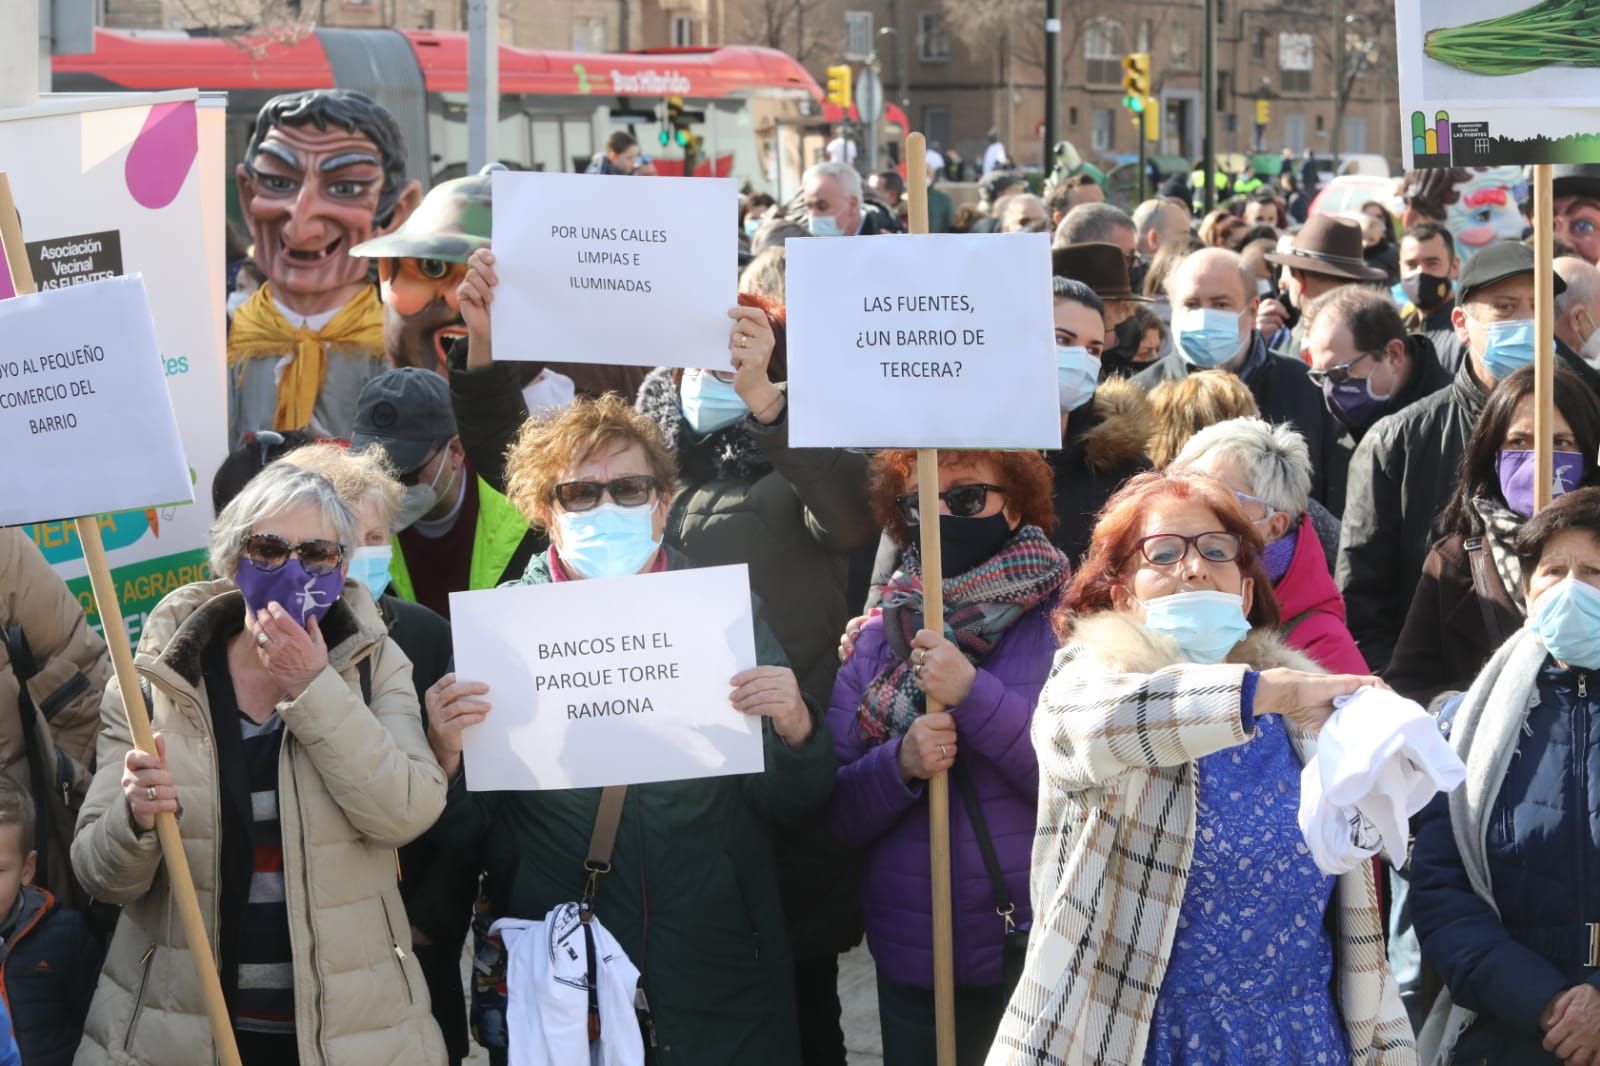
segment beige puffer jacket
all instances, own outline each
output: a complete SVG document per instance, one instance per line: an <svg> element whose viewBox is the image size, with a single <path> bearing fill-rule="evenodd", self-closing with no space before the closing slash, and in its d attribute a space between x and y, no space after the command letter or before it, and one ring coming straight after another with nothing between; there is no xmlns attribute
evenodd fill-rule
<svg viewBox="0 0 1600 1066"><path fill-rule="evenodd" d="M286 896L294 958L295 1003L301 1064L314 1066L436 1066L445 1062L445 1050L416 961L398 888L395 849L429 828L444 807L446 782L427 745L407 658L389 638L368 593L351 585L323 622L331 664L298 699L280 705L286 728L278 769ZM98 768L78 825L71 856L78 875L98 898L123 906L75 1060L76 1066L201 1066L215 1061L213 1041L154 832L136 836L120 786L123 758L132 744L115 685L103 705ZM219 628L238 622L244 602L231 581L192 584L165 597L147 620L136 661L184 811L180 827L214 954L217 929L221 810L215 740L201 667L203 651ZM371 709L363 703L357 662L370 661Z"/></svg>

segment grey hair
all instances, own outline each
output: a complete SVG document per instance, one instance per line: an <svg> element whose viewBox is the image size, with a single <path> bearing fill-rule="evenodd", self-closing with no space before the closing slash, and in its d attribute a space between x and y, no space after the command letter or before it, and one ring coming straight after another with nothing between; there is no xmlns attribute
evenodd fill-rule
<svg viewBox="0 0 1600 1066"><path fill-rule="evenodd" d="M1213 459L1232 459L1238 463L1252 487L1251 494L1265 501L1276 510L1287 514L1297 522L1307 509L1311 483L1310 451L1303 436L1287 424L1274 425L1258 418L1236 418L1204 427L1187 441L1171 465L1172 470L1193 470Z"/></svg>
<svg viewBox="0 0 1600 1066"><path fill-rule="evenodd" d="M1161 234L1167 213L1173 210L1171 206L1158 199L1150 199L1139 204L1132 213L1131 219L1136 231L1136 239L1141 245L1147 243L1147 239L1151 233Z"/></svg>
<svg viewBox="0 0 1600 1066"><path fill-rule="evenodd" d="M338 542L346 548L347 557L357 537L357 520L330 480L319 473L279 460L269 465L248 483L217 517L210 530L208 540L209 561L214 576L232 578L237 571L239 553L245 539L260 521L303 506L315 506L334 527Z"/></svg>
<svg viewBox="0 0 1600 1066"><path fill-rule="evenodd" d="M1030 205L1037 205L1041 212L1048 216L1043 199L1026 191L1006 198L1004 213L1001 217L1002 226L1010 223L1014 215L1021 213L1024 208Z"/></svg>
<svg viewBox="0 0 1600 1066"><path fill-rule="evenodd" d="M831 177L838 181L846 196L852 196L860 203L864 203L864 197L861 176L853 167L841 162L826 161L810 166L802 176L802 186L809 185L814 178Z"/></svg>
<svg viewBox="0 0 1600 1066"><path fill-rule="evenodd" d="M1072 208L1062 220L1055 236L1055 246L1062 247L1069 245L1094 242L1115 243L1115 232L1120 229L1137 229L1135 222L1127 213L1111 204L1101 202L1080 204Z"/></svg>
<svg viewBox="0 0 1600 1066"><path fill-rule="evenodd" d="M1241 255L1225 248L1203 248L1185 255L1173 267L1166 276L1163 287L1168 298L1176 306L1175 288L1177 281L1189 271L1197 269L1197 265L1217 256L1226 256L1236 269L1246 305L1258 296L1257 276Z"/></svg>
<svg viewBox="0 0 1600 1066"><path fill-rule="evenodd" d="M1556 314L1565 315L1578 306L1592 309L1600 292L1600 270L1584 260L1571 257L1561 257L1554 262L1555 271L1567 286L1555 299Z"/></svg>

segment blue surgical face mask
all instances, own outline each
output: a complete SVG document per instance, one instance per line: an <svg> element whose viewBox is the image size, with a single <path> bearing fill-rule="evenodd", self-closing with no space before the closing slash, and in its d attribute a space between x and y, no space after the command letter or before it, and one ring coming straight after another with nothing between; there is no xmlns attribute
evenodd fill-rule
<svg viewBox="0 0 1600 1066"><path fill-rule="evenodd" d="M1173 310L1171 325L1175 345L1184 361L1199 369L1211 369L1222 365L1239 354L1241 343L1238 313L1212 308L1181 308Z"/></svg>
<svg viewBox="0 0 1600 1066"><path fill-rule="evenodd" d="M348 572L348 576L358 581L370 591L375 601L383 595L391 580L390 566L392 559L392 546L384 545L358 547L351 553Z"/></svg>
<svg viewBox="0 0 1600 1066"><path fill-rule="evenodd" d="M836 217L823 215L812 215L809 220L808 227L812 237L839 237L845 235Z"/></svg>
<svg viewBox="0 0 1600 1066"><path fill-rule="evenodd" d="M1600 669L1600 590L1570 577L1547 590L1539 597L1529 624L1542 639L1548 652L1557 660L1570 666L1585 669Z"/></svg>
<svg viewBox="0 0 1600 1066"><path fill-rule="evenodd" d="M746 237L753 238L765 219L758 217L747 217L743 227Z"/></svg>
<svg viewBox="0 0 1600 1066"><path fill-rule="evenodd" d="M1228 654L1249 632L1251 627L1245 615L1242 596L1216 591L1193 591L1165 596L1149 601L1142 601L1146 614L1145 627L1174 640L1185 655L1194 663L1213 664L1222 662Z"/></svg>
<svg viewBox="0 0 1600 1066"><path fill-rule="evenodd" d="M1482 357L1486 371L1498 381L1503 380L1519 369L1533 364L1535 349L1535 325L1533 319L1516 319L1512 320L1476 323L1486 332L1485 348Z"/></svg>
<svg viewBox="0 0 1600 1066"><path fill-rule="evenodd" d="M1065 413L1076 410L1092 399L1097 386L1102 361L1082 346L1069 346L1057 344L1056 349L1058 367L1060 410Z"/></svg>
<svg viewBox="0 0 1600 1066"><path fill-rule="evenodd" d="M660 548L660 540L655 536L653 526L654 508L648 504L625 508L608 501L582 513L557 510L556 523L560 533L559 555L562 563L585 578L619 577L638 573Z"/></svg>
<svg viewBox="0 0 1600 1066"><path fill-rule="evenodd" d="M686 421L696 433L709 434L733 424L749 414L749 408L739 396L731 382L724 382L708 371L685 371L680 388L681 407Z"/></svg>

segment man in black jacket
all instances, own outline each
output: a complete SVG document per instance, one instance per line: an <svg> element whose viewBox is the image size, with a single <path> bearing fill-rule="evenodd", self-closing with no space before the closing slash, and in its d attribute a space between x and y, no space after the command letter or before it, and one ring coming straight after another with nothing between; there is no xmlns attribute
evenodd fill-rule
<svg viewBox="0 0 1600 1066"><path fill-rule="evenodd" d="M1454 328L1469 353L1449 386L1374 424L1358 445L1350 462L1348 499L1343 519L1336 580L1345 598L1349 628L1369 665L1377 672L1386 667L1415 590L1433 535L1433 524L1456 484L1458 463L1488 395L1500 378L1532 359L1530 351L1503 344L1500 323L1518 323L1531 332L1534 313L1533 251L1518 243L1502 242L1480 251L1462 270ZM1565 291L1560 276L1554 278L1556 295Z"/></svg>
<svg viewBox="0 0 1600 1066"><path fill-rule="evenodd" d="M1346 456L1336 444L1341 432L1326 409L1320 389L1309 381L1305 364L1269 351L1263 338L1253 329L1258 301L1255 278L1237 254L1223 249L1205 249L1188 255L1166 283L1173 316L1174 352L1150 365L1132 380L1147 391L1162 381L1180 379L1194 371L1215 368L1235 373L1250 389L1265 420L1291 425L1306 439L1313 462L1312 496L1337 515L1343 506Z"/></svg>

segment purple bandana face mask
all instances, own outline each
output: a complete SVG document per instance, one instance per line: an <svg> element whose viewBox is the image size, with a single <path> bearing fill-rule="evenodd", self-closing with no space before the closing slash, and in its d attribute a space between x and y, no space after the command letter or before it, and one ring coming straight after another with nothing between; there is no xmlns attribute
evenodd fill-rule
<svg viewBox="0 0 1600 1066"><path fill-rule="evenodd" d="M342 592L345 580L343 571L336 569L326 575L314 576L308 573L297 557L292 557L280 568L271 572L262 572L248 558L240 557L235 580L252 614L260 614L272 602L276 602L303 626L309 617L316 617L320 623Z"/></svg>
<svg viewBox="0 0 1600 1066"><path fill-rule="evenodd" d="M1495 466L1504 499L1511 510L1525 518L1533 516L1535 506L1535 452L1528 450L1502 450L1497 453ZM1557 451L1552 454L1552 497L1557 497L1580 487L1586 472L1585 457L1580 453Z"/></svg>

